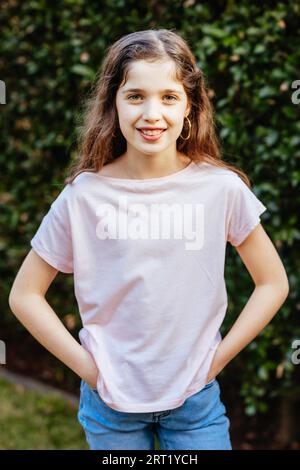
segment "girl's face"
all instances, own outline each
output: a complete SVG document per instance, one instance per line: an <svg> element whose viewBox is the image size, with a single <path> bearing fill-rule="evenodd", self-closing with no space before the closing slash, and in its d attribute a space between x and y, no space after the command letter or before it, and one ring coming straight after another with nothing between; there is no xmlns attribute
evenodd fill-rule
<svg viewBox="0 0 300 470"><path fill-rule="evenodd" d="M150 63L140 59L131 64L125 85L120 86L116 95L116 104L120 129L127 142L127 152L138 156L142 154L168 156L173 152L176 156L176 141L183 129L184 117L189 114L190 110L188 99L182 84L172 78L175 72L175 65L174 61ZM148 127L165 129L156 140L151 140L142 134L138 129Z"/></svg>

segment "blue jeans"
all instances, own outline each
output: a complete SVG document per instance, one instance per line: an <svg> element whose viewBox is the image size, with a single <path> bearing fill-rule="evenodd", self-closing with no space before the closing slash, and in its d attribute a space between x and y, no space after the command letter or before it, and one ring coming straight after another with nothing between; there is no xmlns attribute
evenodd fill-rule
<svg viewBox="0 0 300 470"><path fill-rule="evenodd" d="M137 413L114 410L102 400L96 389L91 389L85 381L81 380L79 409L77 414L78 420L84 430L87 442L91 450L154 450L154 433L156 433L161 450L232 450L229 432L230 422L226 414L226 409L220 398L220 387L218 381L215 379L206 385L203 389L187 398L182 405L174 409L156 412Z"/></svg>

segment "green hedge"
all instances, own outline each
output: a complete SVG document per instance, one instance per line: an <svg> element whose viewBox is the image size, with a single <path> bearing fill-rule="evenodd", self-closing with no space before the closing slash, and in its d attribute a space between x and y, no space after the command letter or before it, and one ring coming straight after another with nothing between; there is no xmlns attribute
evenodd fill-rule
<svg viewBox="0 0 300 470"><path fill-rule="evenodd" d="M266 409L274 397L297 391L298 368L291 363L292 340L300 337L299 310L299 227L297 223L297 209L299 205L300 107L291 102L292 82L299 78L300 49L298 29L300 18L300 6L295 2L232 2L187 1L143 2L137 7L136 1L95 1L71 0L56 2L35 1L19 2L11 0L2 2L0 13L1 31L0 78L6 82L7 104L1 105L0 200L1 207L0 270L1 321L10 326L12 331L23 328L11 313L7 301L11 285L21 263L30 248L29 242L53 200L61 190L67 167L75 154L76 118L80 116L81 102L87 94L107 46L124 34L138 30L160 27L174 29L188 41L205 73L216 113L217 126L222 143L224 159L240 167L249 175L255 192L268 209L262 216L263 225L276 246L287 271L290 283L289 298L271 323L223 372L224 381L236 380L245 399L245 410L249 415ZM247 301L254 286L250 277L234 249L228 244L226 272L229 306L222 333L226 332ZM76 315L77 325L72 331L77 334L80 323L73 292L71 277L60 275L50 288L48 298L60 317L66 320L71 313Z"/></svg>

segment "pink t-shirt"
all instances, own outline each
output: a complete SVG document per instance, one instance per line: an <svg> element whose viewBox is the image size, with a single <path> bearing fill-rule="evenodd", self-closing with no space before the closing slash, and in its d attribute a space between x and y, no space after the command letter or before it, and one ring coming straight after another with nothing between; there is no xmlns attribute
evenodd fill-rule
<svg viewBox="0 0 300 470"><path fill-rule="evenodd" d="M222 338L219 330L227 309L227 295L224 274L225 251L227 240L234 246L238 246L260 222L260 215L266 208L235 172L206 163L191 163L187 167L171 175L147 179L126 179L111 177L85 171L77 176L72 184L66 185L52 204L31 241L32 248L46 261L60 271L74 274L74 289L83 325L79 333L80 343L93 355L99 371L97 389L102 400L113 409L126 412L151 412L173 409L183 404L186 399L204 387L213 356Z"/></svg>

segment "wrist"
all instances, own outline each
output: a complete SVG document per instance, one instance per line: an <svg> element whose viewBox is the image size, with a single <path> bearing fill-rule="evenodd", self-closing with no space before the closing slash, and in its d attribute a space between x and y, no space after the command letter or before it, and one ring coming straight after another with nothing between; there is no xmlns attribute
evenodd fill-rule
<svg viewBox="0 0 300 470"><path fill-rule="evenodd" d="M91 353L89 353L85 348L81 347L82 348L80 361L79 361L77 374L85 381L90 385L95 388L96 386L99 371Z"/></svg>
<svg viewBox="0 0 300 470"><path fill-rule="evenodd" d="M222 371L226 364L223 357L221 345L222 341L217 348L213 357L207 377L207 382L211 381L212 380Z"/></svg>

